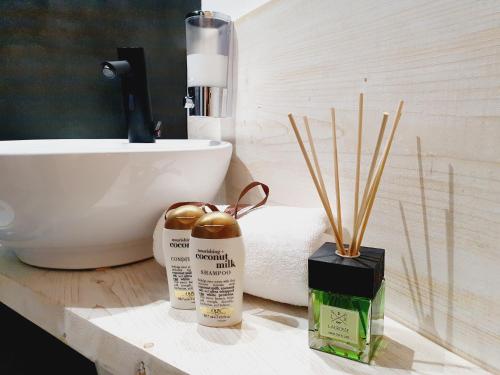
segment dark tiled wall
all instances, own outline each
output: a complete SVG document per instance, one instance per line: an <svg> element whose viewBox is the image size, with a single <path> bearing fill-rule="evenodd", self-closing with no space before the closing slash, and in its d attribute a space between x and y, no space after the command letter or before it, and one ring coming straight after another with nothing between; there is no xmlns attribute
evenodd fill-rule
<svg viewBox="0 0 500 375"><path fill-rule="evenodd" d="M186 138L186 118L182 103L186 82L184 16L192 10L200 8L200 0L110 0L65 1L61 0L1 0L0 5L0 139L53 138L126 138L119 80L107 81L102 78L99 67L100 62L107 59L116 59L116 46L141 46L145 48L154 119L164 121L163 138Z"/></svg>

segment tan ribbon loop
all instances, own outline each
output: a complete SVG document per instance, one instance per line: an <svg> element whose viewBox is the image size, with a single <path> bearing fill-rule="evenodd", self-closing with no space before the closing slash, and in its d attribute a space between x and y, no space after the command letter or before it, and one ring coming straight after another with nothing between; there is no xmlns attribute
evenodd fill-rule
<svg viewBox="0 0 500 375"><path fill-rule="evenodd" d="M265 204L269 196L270 189L266 184L256 181L254 181L246 186L241 192L237 200L235 205L229 206L223 211L232 216L236 219ZM265 195L263 199L254 205L244 204L240 204L241 199L246 195L249 191L258 186L261 187ZM219 209L213 204L205 202L178 202L173 204L166 210L165 215L165 219L168 212L173 209L186 205L193 205L201 208L207 213L207 208L214 212L219 212Z"/></svg>
<svg viewBox="0 0 500 375"><path fill-rule="evenodd" d="M242 191L239 196L235 204L235 205L227 207L224 212L232 215L236 219L265 204L269 196L269 190L270 192L269 186L265 184L257 181L254 181L246 186ZM263 199L254 205L240 204L240 201L249 191L258 186L260 186L264 192L265 196ZM244 209L244 211L240 210Z"/></svg>

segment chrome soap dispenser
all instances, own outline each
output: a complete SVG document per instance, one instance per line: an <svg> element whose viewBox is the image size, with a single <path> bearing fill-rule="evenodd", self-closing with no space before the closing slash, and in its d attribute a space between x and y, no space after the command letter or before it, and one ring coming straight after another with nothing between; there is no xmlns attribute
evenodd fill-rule
<svg viewBox="0 0 500 375"><path fill-rule="evenodd" d="M204 11L199 10L189 13L186 18L187 80L187 95L185 99L185 106L189 116L225 117L224 105L227 101L228 73L231 30L231 20L229 16L218 12Z"/></svg>

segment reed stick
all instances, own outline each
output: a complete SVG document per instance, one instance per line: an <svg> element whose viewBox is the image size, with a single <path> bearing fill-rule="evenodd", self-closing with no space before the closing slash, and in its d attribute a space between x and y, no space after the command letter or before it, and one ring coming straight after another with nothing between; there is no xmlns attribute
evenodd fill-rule
<svg viewBox="0 0 500 375"><path fill-rule="evenodd" d="M362 136L363 114L364 94L360 92L359 97L358 120L358 135L357 139L356 160L355 184L354 197L354 202L353 225L353 234L356 230L357 224L357 219L359 212L359 191L360 169L361 158ZM349 251L350 255L352 255L352 244L356 242L354 236Z"/></svg>
<svg viewBox="0 0 500 375"><path fill-rule="evenodd" d="M343 240L343 234L342 217L340 195L340 188L339 171L338 150L337 146L336 115L335 109L331 107L332 134L333 146L333 153L334 175L335 187L336 199L337 221L340 237L341 242L340 246L344 247Z"/></svg>
<svg viewBox="0 0 500 375"><path fill-rule="evenodd" d="M350 247L357 248L356 240L359 230L362 218L364 215L365 210L366 212L368 194L370 189L372 180L376 165L385 130L389 115L387 112L384 112L375 147L371 162L369 171L364 189L361 205L358 215L356 219L356 225L355 229L353 233L353 241Z"/></svg>
<svg viewBox="0 0 500 375"><path fill-rule="evenodd" d="M310 128L309 123L308 117L304 115L303 119L308 139L310 145L311 153L313 157L313 161L315 166L316 174L325 199L328 207L332 208L328 197L328 195L319 163L314 142Z"/></svg>
<svg viewBox="0 0 500 375"><path fill-rule="evenodd" d="M292 114L290 112L288 115L289 120L294 132L305 161L310 174L318 194L321 202L326 213L335 236L337 242L340 243L340 238L338 230L335 223L331 209L327 204L323 194L317 178L315 174L310 160L299 132L295 121ZM345 252L342 245L339 250L342 255L345 255Z"/></svg>
<svg viewBox="0 0 500 375"><path fill-rule="evenodd" d="M396 130L398 126L402 113L404 102L401 100L398 106L397 113L393 123L391 133L388 139L373 182L368 198L368 202L366 212L362 220L361 224L361 228L359 232L359 237L357 240L357 245L355 249L355 255L359 254L359 247L362 242L367 225L376 196L380 183L381 179L386 163L392 144Z"/></svg>

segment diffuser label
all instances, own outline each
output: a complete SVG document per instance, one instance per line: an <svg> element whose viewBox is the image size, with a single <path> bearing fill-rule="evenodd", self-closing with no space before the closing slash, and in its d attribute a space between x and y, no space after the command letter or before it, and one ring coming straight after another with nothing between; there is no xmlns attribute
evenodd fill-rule
<svg viewBox="0 0 500 375"><path fill-rule="evenodd" d="M320 328L319 332L321 336L330 338L353 345L357 345L359 340L359 312L326 305L321 305L320 310Z"/></svg>

